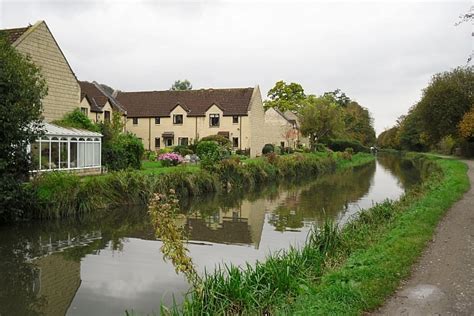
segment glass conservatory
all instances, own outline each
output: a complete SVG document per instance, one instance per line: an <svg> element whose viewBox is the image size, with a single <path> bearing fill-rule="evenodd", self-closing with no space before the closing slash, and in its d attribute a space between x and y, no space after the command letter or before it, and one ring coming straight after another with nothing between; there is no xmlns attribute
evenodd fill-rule
<svg viewBox="0 0 474 316"><path fill-rule="evenodd" d="M45 135L30 145L30 150L32 159L33 171L64 170L75 170L101 168L101 144L102 134L85 130L70 128L64 128L48 123L44 123Z"/></svg>

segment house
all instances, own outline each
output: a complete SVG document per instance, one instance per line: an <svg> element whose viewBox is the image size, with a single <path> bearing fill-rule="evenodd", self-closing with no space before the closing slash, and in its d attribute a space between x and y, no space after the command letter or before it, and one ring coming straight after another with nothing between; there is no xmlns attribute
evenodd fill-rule
<svg viewBox="0 0 474 316"><path fill-rule="evenodd" d="M30 145L35 171L68 170L74 170L79 172L94 173L101 172L101 134L77 129L62 128L51 123L55 120L60 119L66 114L81 106L81 89L77 79L70 65L46 23L42 20L32 25L20 28L0 30L10 44L19 52L30 57L32 61L38 66L47 83L48 93L43 100L43 115L45 131L45 135Z"/></svg>
<svg viewBox="0 0 474 316"><path fill-rule="evenodd" d="M265 142L264 119L264 112L259 86L252 88L208 89L181 91L153 91L131 92L118 92L115 99L122 105L127 112L126 130L135 134L141 139L146 149L151 150L157 150L161 148L179 145L187 145L206 136L219 134L229 139L234 149L249 149L252 157L260 154Z"/></svg>
<svg viewBox="0 0 474 316"><path fill-rule="evenodd" d="M94 122L110 122L114 112L120 113L124 118L124 123L126 120L126 112L121 105L96 82L78 81L81 89L81 97L80 110Z"/></svg>
<svg viewBox="0 0 474 316"><path fill-rule="evenodd" d="M275 108L269 108L265 113L265 142L276 146L296 148L299 145L308 146L309 142L307 137L303 137L300 131L298 119L296 115L290 111L281 112L281 111Z"/></svg>

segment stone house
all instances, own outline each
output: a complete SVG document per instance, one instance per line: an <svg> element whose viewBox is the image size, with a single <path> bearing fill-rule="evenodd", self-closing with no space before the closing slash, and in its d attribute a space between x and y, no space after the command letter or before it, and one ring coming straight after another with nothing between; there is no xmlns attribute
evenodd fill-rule
<svg viewBox="0 0 474 316"><path fill-rule="evenodd" d="M156 150L166 147L180 145L187 145L206 136L218 134L228 138L234 149L249 149L252 157L260 154L265 142L265 131L263 127L265 123L264 111L259 86L252 88L214 89L207 89L183 91L155 91L133 92L120 92L116 93L116 100L127 110L127 117L126 130L135 134L143 141L146 150Z"/></svg>
<svg viewBox="0 0 474 316"><path fill-rule="evenodd" d="M70 65L46 23L42 20L32 25L20 28L0 30L0 34L6 37L7 42L19 52L30 57L31 61L40 68L40 72L45 78L48 88L48 93L42 101L43 105L43 115L45 136L30 145L31 152L35 171L70 170L91 173L101 172L101 134L77 129L71 129L59 127L50 122L60 119L66 114L81 106L81 89L78 81Z"/></svg>
<svg viewBox="0 0 474 316"><path fill-rule="evenodd" d="M307 137L303 137L300 131L298 119L296 115L290 111L281 112L281 111L275 108L269 108L265 113L265 139L266 143L270 143L276 146L296 148L299 144L305 146L309 146L309 141Z"/></svg>

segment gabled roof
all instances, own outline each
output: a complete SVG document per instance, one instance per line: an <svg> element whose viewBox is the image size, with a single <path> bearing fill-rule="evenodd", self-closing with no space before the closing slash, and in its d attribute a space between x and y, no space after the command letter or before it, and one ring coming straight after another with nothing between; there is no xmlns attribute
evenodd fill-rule
<svg viewBox="0 0 474 316"><path fill-rule="evenodd" d="M0 33L5 35L7 40L10 44L12 44L23 34L32 26L26 26L28 27L16 28L8 29L4 29L0 30Z"/></svg>
<svg viewBox="0 0 474 316"><path fill-rule="evenodd" d="M239 115L243 116L247 116L254 88L235 88L231 89L209 89L178 91L153 91L131 92L118 92L116 99L127 111L128 117L163 117L170 116L171 112L178 104L188 111L188 116L204 116L207 110L214 104L220 108L225 116Z"/></svg>
<svg viewBox="0 0 474 316"><path fill-rule="evenodd" d="M91 105L91 111L96 112L102 112L105 105L109 100L111 106L115 107L122 112L126 111L110 96L102 89L98 83L94 82L91 83L86 81L78 81L81 89L81 102L85 97Z"/></svg>
<svg viewBox="0 0 474 316"><path fill-rule="evenodd" d="M76 79L77 80L75 73L70 65L61 48L57 42L55 38L45 21L39 19L34 25L30 25L26 27L20 28L6 29L0 30L0 33L5 32L8 40L12 46L16 47L26 38L36 30L40 25L44 24L46 28L59 50L71 72Z"/></svg>
<svg viewBox="0 0 474 316"><path fill-rule="evenodd" d="M85 81L78 81L81 89L81 101L85 98L87 98L91 104L91 111L100 112L101 112L103 107L104 107L108 100L107 96L102 93L95 85L96 84Z"/></svg>

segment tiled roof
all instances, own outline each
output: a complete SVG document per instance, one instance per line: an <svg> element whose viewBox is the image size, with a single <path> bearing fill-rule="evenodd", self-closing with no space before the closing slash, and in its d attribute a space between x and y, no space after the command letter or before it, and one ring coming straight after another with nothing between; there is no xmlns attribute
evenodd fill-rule
<svg viewBox="0 0 474 316"><path fill-rule="evenodd" d="M78 81L80 85L81 91L81 101L86 97L89 101L91 104L91 111L98 112L102 112L102 109L107 102L108 101L108 97L101 92L96 86L94 83L92 83L85 81Z"/></svg>
<svg viewBox="0 0 474 316"><path fill-rule="evenodd" d="M181 91L157 91L135 92L119 92L116 98L127 111L128 117L160 117L169 116L171 112L178 104L188 111L188 116L203 116L208 109L214 104L223 110L223 115L227 116L236 115L247 115L249 106L254 89L252 88L235 88L233 89L208 89Z"/></svg>
<svg viewBox="0 0 474 316"><path fill-rule="evenodd" d="M7 41L11 44L13 44L22 34L28 30L31 26L27 26L29 27L18 28L8 29L4 29L0 30L0 34L1 33L5 34Z"/></svg>

